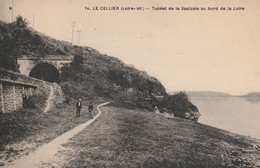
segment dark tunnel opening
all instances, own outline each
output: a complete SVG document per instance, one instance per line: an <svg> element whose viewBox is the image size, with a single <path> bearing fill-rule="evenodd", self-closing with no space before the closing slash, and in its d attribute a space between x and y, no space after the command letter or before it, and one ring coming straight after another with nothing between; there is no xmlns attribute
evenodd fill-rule
<svg viewBox="0 0 260 168"><path fill-rule="evenodd" d="M58 69L54 66L50 64L46 63L39 63L41 64L37 64L31 71L29 75L31 77L32 77L43 80L49 82L57 82L55 83L59 82L60 78L60 75Z"/></svg>

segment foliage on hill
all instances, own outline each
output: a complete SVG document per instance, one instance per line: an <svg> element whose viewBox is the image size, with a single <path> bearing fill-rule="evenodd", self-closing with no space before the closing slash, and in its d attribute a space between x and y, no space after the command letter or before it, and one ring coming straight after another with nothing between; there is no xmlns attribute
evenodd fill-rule
<svg viewBox="0 0 260 168"><path fill-rule="evenodd" d="M148 103L152 93L159 95L166 95L165 90L162 84L158 80L154 78L149 76L144 72L128 66L116 58L100 54L87 53L83 47L81 52L77 52L73 61L70 66L66 66L62 68L61 80L60 84L66 94L71 98L75 98L96 99L97 97L101 97L106 99L115 100L117 105L122 105L122 102L125 105L138 107L143 108L147 106L151 109L153 105L150 102L148 106L146 103Z"/></svg>
<svg viewBox="0 0 260 168"><path fill-rule="evenodd" d="M8 66L0 65L2 67L16 71L18 70L17 60L18 56L37 57L53 56L57 55L62 56L74 55L74 60L69 66L64 66L61 70L60 83L59 83L67 97L67 102L80 98L87 100L94 100L99 99L114 100L114 105L118 106L122 106L130 108L144 108L152 111L156 105L162 109L166 109L180 118L185 116L181 113L193 111L195 109L193 104L188 99L184 99L180 96L170 96L165 92L165 88L163 86L156 78L149 76L146 72L138 70L131 66L127 65L115 57L108 56L100 53L94 49L87 47L74 46L66 42L59 41L49 37L26 26L29 24L26 20L19 16L15 22L8 24L0 22L0 34L1 48L4 52L0 54L2 61L6 57L13 58L9 60L13 60L13 65L4 64ZM161 103L157 96L164 97Z"/></svg>
<svg viewBox="0 0 260 168"><path fill-rule="evenodd" d="M63 67L61 77L61 85L66 95L72 98L94 99L100 97L111 100L114 100L114 105L118 106L122 106L130 108L144 108L152 111L156 105L161 112L167 112L173 114L177 117L185 118L197 121L199 117L199 113L197 107L190 102L186 93L180 92L174 95L170 95L166 94L164 87L156 78L150 77L147 73L136 69L125 64L116 58L98 54L94 55L91 53L84 54L84 47L82 52L78 52L70 66ZM161 101L158 97L163 97Z"/></svg>
<svg viewBox="0 0 260 168"><path fill-rule="evenodd" d="M20 16L18 16L15 22L13 22L9 24L0 23L0 52L1 50L0 57L0 67L1 67L15 71L18 71L18 67L17 60L18 55L21 54L21 47L23 47L22 43L26 44L26 41L22 40L27 37L28 32L29 32L27 28L28 22Z"/></svg>
<svg viewBox="0 0 260 168"><path fill-rule="evenodd" d="M186 93L184 92L178 92L177 94L164 96L163 100L160 104L159 102L158 108L162 111L166 111L169 113L175 114L174 115L174 116L182 118L187 118L192 120L197 121L200 115L198 112L198 108L190 102L190 101Z"/></svg>
<svg viewBox="0 0 260 168"><path fill-rule="evenodd" d="M72 54L70 53L72 46L68 43L62 42L55 39L49 37L28 27L29 23L24 19L20 16L18 16L14 22L10 23L8 23L0 22L0 32L1 48L2 50L6 50L7 54L11 55L15 55L16 59L19 56L24 55L36 57L42 57L48 55L68 55Z"/></svg>

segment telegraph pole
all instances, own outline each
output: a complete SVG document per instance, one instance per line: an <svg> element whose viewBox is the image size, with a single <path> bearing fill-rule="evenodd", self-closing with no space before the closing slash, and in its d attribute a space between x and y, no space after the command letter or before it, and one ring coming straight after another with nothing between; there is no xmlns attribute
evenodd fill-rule
<svg viewBox="0 0 260 168"><path fill-rule="evenodd" d="M13 23L13 19L14 7L14 0L12 0L12 21Z"/></svg>
<svg viewBox="0 0 260 168"><path fill-rule="evenodd" d="M33 15L33 29L34 27L35 15Z"/></svg>
<svg viewBox="0 0 260 168"><path fill-rule="evenodd" d="M14 9L14 0L12 0L12 7L9 7L9 10L12 10L12 21L13 23L13 19Z"/></svg>
<svg viewBox="0 0 260 168"><path fill-rule="evenodd" d="M77 26L74 24L77 24L73 21L71 22L72 26L71 24L72 28L72 36L71 43L73 46L73 42L74 28Z"/></svg>
<svg viewBox="0 0 260 168"><path fill-rule="evenodd" d="M76 31L78 32L78 45L80 45L80 39L81 31L80 30Z"/></svg>

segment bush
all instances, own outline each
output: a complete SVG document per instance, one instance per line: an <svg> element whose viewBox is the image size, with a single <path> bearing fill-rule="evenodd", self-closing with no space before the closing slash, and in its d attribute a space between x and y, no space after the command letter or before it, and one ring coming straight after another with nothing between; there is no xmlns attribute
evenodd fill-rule
<svg viewBox="0 0 260 168"><path fill-rule="evenodd" d="M120 107L125 107L130 109L134 109L138 108L141 109L145 109L149 111L153 111L155 106L159 103L158 102L154 97L147 93L145 93L141 91L136 91L132 93L128 93L123 91L119 91L115 96L113 105Z"/></svg>
<svg viewBox="0 0 260 168"><path fill-rule="evenodd" d="M77 51L75 56L74 57L73 62L72 60L71 66L76 69L80 70L82 66L84 60L83 51Z"/></svg>
<svg viewBox="0 0 260 168"><path fill-rule="evenodd" d="M19 66L17 62L17 58L21 53L21 44L25 43L26 33L28 33L28 31L26 31L27 25L28 27L29 22L25 21L27 20L21 17L23 16L18 16L15 21L2 28L4 33L2 38L0 42L0 67L18 72Z"/></svg>
<svg viewBox="0 0 260 168"><path fill-rule="evenodd" d="M33 96L27 97L28 96L24 96L23 99L23 108L30 108L35 109L36 107L35 102L32 100L34 100Z"/></svg>
<svg viewBox="0 0 260 168"><path fill-rule="evenodd" d="M108 78L113 81L116 85L121 85L123 87L130 87L130 85L127 79L125 78L126 72L125 72L121 70L120 70L113 69L109 71L108 74Z"/></svg>
<svg viewBox="0 0 260 168"><path fill-rule="evenodd" d="M23 18L23 17L19 15L19 16L16 17L16 21L11 23L14 27L16 29L17 29L21 30L26 29L29 24L29 22L25 19L27 18Z"/></svg>
<svg viewBox="0 0 260 168"><path fill-rule="evenodd" d="M174 116L182 118L186 118L185 115L186 112L191 113L189 112L195 111L193 112L198 112L198 110L196 106L191 103L186 93L184 92L179 92L174 95L168 95L164 97L162 101L158 106L158 107L160 110L160 111L164 109L165 108L170 111L170 113L174 114Z"/></svg>
<svg viewBox="0 0 260 168"><path fill-rule="evenodd" d="M23 95L23 107L26 108L39 109L44 110L46 101L48 98L49 92L48 94L48 89L41 85L40 84L36 90L34 94L35 95L30 96L26 95Z"/></svg>

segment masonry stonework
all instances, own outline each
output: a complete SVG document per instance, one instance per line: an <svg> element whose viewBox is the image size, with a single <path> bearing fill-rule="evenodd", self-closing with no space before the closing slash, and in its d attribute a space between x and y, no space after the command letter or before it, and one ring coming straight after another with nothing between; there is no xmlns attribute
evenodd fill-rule
<svg viewBox="0 0 260 168"><path fill-rule="evenodd" d="M43 81L33 78L14 72L3 69L0 69L0 112L5 113L11 112L22 108L23 106L23 96L27 97L33 95L34 92L38 85L43 84L41 83L52 85L47 82Z"/></svg>
<svg viewBox="0 0 260 168"><path fill-rule="evenodd" d="M23 106L23 96L27 95L28 96L33 94L33 91L38 87L35 85L17 82L0 78L0 96L1 100L0 105L0 109L2 113L6 113L14 111L22 108Z"/></svg>
<svg viewBox="0 0 260 168"><path fill-rule="evenodd" d="M29 76L31 70L38 64L43 63L47 63L52 65L57 68L58 71L60 71L63 66L66 65L67 65L73 61L74 57L75 56L53 56L49 55L51 56L46 56L43 58L32 58L25 56L20 56L17 61L18 61L19 66L19 70L21 74L23 74L27 76Z"/></svg>

